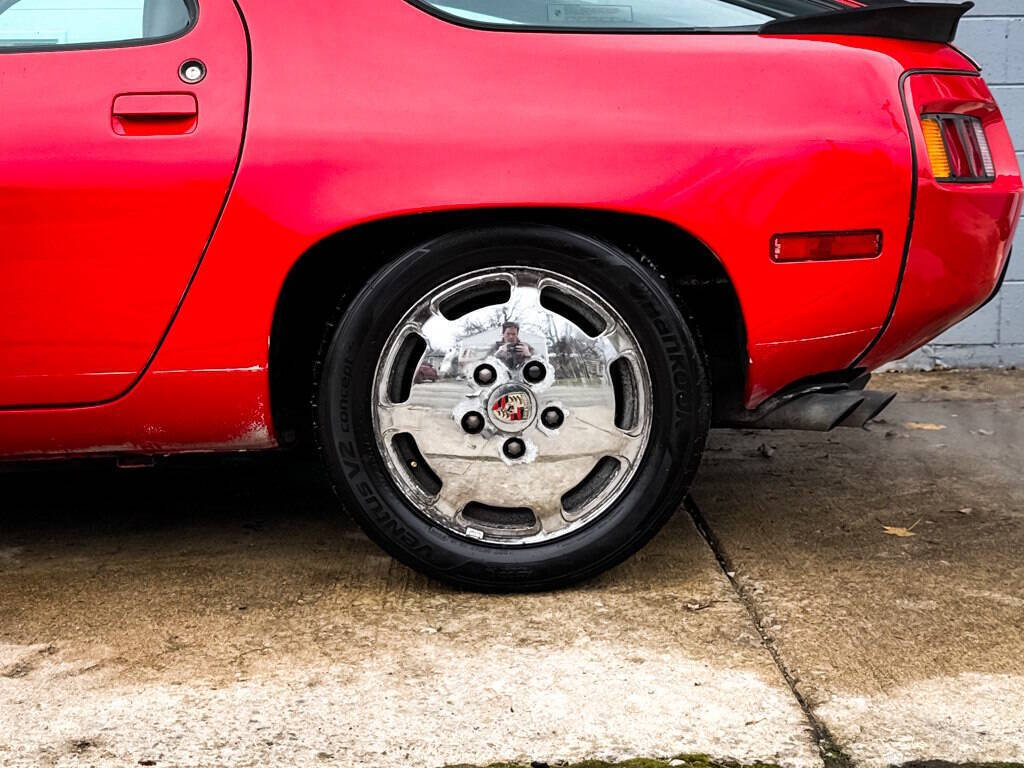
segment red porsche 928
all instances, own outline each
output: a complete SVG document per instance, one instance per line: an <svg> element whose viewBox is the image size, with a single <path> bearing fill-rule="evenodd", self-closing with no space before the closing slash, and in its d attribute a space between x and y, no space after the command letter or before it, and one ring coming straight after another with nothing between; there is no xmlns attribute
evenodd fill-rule
<svg viewBox="0 0 1024 768"><path fill-rule="evenodd" d="M984 304L999 288L1022 205L1021 179L1005 123L976 65L951 44L965 5L859 0L365 0L287 3L240 0L129 0L117 3L0 0L0 459L246 451L317 445L342 502L388 553L431 575L477 589L541 589L564 584L609 568L640 548L682 503L711 427L827 429L865 424L893 397L865 389L870 370L912 351Z"/></svg>

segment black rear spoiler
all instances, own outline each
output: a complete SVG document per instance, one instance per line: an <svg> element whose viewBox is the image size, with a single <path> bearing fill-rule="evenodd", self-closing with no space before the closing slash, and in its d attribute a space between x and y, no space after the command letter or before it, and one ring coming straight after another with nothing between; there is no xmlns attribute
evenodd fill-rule
<svg viewBox="0 0 1024 768"><path fill-rule="evenodd" d="M761 26L758 31L762 34L847 35L859 35L943 43L950 43L954 40L961 17L975 5L971 1L957 5L935 2L912 3L885 4L771 21Z"/></svg>

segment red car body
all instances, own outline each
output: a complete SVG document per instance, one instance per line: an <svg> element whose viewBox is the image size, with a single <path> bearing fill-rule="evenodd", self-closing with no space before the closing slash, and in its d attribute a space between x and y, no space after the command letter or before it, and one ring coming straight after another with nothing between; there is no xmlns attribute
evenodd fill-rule
<svg viewBox="0 0 1024 768"><path fill-rule="evenodd" d="M179 38L149 45L0 53L0 92L4 106L0 178L0 457L266 449L279 445L271 392L271 336L287 276L324 243L372 223L376 232L403 228L415 215L462 211L612 212L666 223L701 242L720 262L737 296L745 335L743 405L750 410L794 382L827 372L876 367L918 347L980 306L998 287L1021 208L1021 181L1010 139L995 102L975 66L954 48L938 43L841 35L508 33L450 24L402 0L288 4L202 0L196 25ZM990 184L941 184L931 175L919 114L934 112L974 115L983 121L998 174ZM882 231L878 258L776 263L768 246L777 233ZM192 58L204 61L209 75L191 86L178 78L179 64ZM338 249L339 268L362 275L367 257Z"/></svg>
<svg viewBox="0 0 1024 768"><path fill-rule="evenodd" d="M424 362L418 366L414 381L415 383L426 382L436 382L438 377L437 372L433 365L427 362Z"/></svg>

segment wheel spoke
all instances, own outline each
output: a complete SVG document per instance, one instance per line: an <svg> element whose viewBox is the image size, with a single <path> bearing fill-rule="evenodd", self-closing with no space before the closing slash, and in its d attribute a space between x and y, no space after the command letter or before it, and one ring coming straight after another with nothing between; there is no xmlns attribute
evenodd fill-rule
<svg viewBox="0 0 1024 768"><path fill-rule="evenodd" d="M635 454L639 449L642 443L642 435L628 432L620 429L612 423L589 422L586 415L576 413L571 420L571 426L577 440L586 447L587 452L598 458L602 456L625 457L632 462L631 454Z"/></svg>
<svg viewBox="0 0 1024 768"><path fill-rule="evenodd" d="M511 288L511 295L507 306L510 316L521 316L528 313L548 314L548 310L544 309L540 303L540 293L535 283L525 283L519 282Z"/></svg>
<svg viewBox="0 0 1024 768"><path fill-rule="evenodd" d="M558 532L569 525L569 521L564 517L561 499L561 493L549 493L542 498L532 503L531 508L535 515L540 532L547 534Z"/></svg>
<svg viewBox="0 0 1024 768"><path fill-rule="evenodd" d="M635 358L639 353L636 344L631 335L622 325L613 322L599 337L606 349L609 348L613 351L607 355L607 361L611 363L615 359L624 355L630 355Z"/></svg>
<svg viewBox="0 0 1024 768"><path fill-rule="evenodd" d="M450 343L450 339L455 337L458 332L458 323L447 318L442 314L435 304L420 313L420 332L427 344L428 348L443 349Z"/></svg>
<svg viewBox="0 0 1024 768"><path fill-rule="evenodd" d="M423 429L430 422L434 421L432 409L420 406L411 405L407 402L398 404L384 403L378 403L377 410L379 429L382 436L388 436L403 432L415 434Z"/></svg>
<svg viewBox="0 0 1024 768"><path fill-rule="evenodd" d="M453 521L457 518L468 501L458 490L458 483L452 478L442 477L442 486L440 491L434 499L430 502L429 506L437 515Z"/></svg>

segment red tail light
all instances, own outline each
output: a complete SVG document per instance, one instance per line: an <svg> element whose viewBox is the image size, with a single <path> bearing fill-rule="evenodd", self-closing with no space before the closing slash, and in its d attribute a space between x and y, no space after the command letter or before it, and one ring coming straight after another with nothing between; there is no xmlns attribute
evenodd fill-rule
<svg viewBox="0 0 1024 768"><path fill-rule="evenodd" d="M932 171L937 181L950 182L989 182L995 180L995 169L982 122L977 117L955 114L927 114L922 117L926 147L932 166Z"/></svg>

